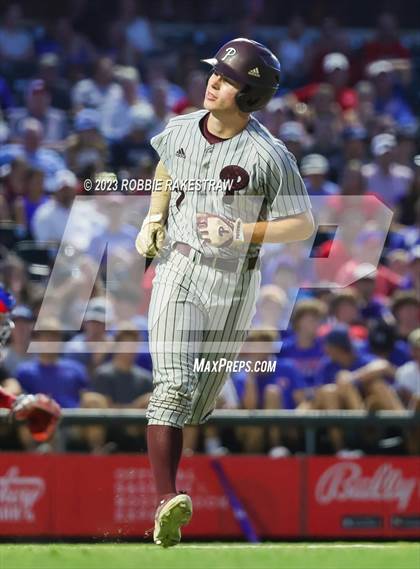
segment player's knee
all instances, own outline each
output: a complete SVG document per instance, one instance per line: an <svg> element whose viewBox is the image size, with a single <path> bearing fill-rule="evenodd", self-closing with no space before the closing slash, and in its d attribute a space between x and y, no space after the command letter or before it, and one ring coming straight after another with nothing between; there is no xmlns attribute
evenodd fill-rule
<svg viewBox="0 0 420 569"><path fill-rule="evenodd" d="M155 389L150 399L147 411L147 416L149 420L149 424L159 424L176 426L182 428L187 422L190 423L189 418L191 414L192 403L190 394L186 393L182 388L178 389L173 388L164 391Z"/></svg>
<svg viewBox="0 0 420 569"><path fill-rule="evenodd" d="M188 409L189 411L191 408L191 394L186 392L184 388L178 389L172 389L167 391L165 395L165 401L167 405L171 405L175 408L181 408L184 410Z"/></svg>

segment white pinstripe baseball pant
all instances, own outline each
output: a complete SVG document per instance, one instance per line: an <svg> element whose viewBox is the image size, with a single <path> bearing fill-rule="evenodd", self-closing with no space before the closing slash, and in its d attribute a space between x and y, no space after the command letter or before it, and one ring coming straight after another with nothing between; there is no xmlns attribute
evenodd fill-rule
<svg viewBox="0 0 420 569"><path fill-rule="evenodd" d="M197 264L176 250L172 250L167 258L157 266L149 311L149 342L153 365L154 388L147 411L148 423L181 427L185 424L199 424L205 422L213 410L226 378L226 373L223 369L216 372L208 371L194 372L194 358L203 358L211 362L223 358L234 360L240 350L254 315L257 295L262 277L258 269L233 272L223 271Z"/></svg>

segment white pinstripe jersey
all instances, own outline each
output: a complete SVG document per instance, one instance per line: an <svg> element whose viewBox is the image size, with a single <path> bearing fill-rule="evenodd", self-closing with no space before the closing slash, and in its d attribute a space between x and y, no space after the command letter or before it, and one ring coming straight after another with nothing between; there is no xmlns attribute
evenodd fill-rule
<svg viewBox="0 0 420 569"><path fill-rule="evenodd" d="M170 245L177 240L186 243L207 256L219 256L225 258L238 257L246 253L227 247L218 249L202 243L196 232L195 216L200 212L221 214L233 219L240 217L243 221L252 223L263 220L271 220L304 212L312 207L294 157L281 141L272 136L268 130L251 115L246 128L230 139L212 144L201 133L199 122L209 111L201 110L189 114L176 116L169 121L164 131L152 138L151 143L165 166L174 183L179 187L189 180L212 180L219 182L218 191L172 191L169 208L167 231ZM232 191L227 193L220 187L222 178L233 181ZM256 255L261 245L250 244L248 255Z"/></svg>

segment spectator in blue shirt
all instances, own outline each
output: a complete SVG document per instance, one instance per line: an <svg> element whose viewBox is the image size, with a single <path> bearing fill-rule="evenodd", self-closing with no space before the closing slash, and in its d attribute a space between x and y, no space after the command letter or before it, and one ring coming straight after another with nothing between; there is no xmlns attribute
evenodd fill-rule
<svg viewBox="0 0 420 569"><path fill-rule="evenodd" d="M331 297L329 301L330 315L329 320L319 328L319 332L321 336L325 336L329 332L336 326L348 328L351 338L363 339L367 337L367 328L365 323L361 317L359 311L359 296L356 290L350 286L345 288L333 290Z"/></svg>
<svg viewBox="0 0 420 569"><path fill-rule="evenodd" d="M0 107L3 111L4 110L8 109L12 104L13 98L9 87L8 84L4 78L0 76Z"/></svg>
<svg viewBox="0 0 420 569"><path fill-rule="evenodd" d="M134 244L137 233L137 229L128 223L125 218L128 217L129 209L127 202L126 196L117 193L111 194L102 199L101 205L107 220L107 225L101 228L93 238L86 253L99 262L105 263L107 259L111 258L118 259L124 252L134 254L135 250Z"/></svg>
<svg viewBox="0 0 420 569"><path fill-rule="evenodd" d="M58 153L51 149L42 147L43 129L42 124L37 119L31 118L27 118L22 123L22 143L4 145L0 150L0 165L9 164L15 157L22 157L32 166L39 168L43 171L46 177L46 190L50 191L54 188L55 174L66 167L63 159Z"/></svg>
<svg viewBox="0 0 420 569"><path fill-rule="evenodd" d="M404 279L401 286L402 290L420 290L420 242L412 248L409 253L409 264L408 273ZM420 240L420 231L417 230L419 235L418 239ZM420 200L418 208L420 212Z"/></svg>
<svg viewBox="0 0 420 569"><path fill-rule="evenodd" d="M410 360L410 356L409 349L406 341L397 338L395 328L390 324L384 321L376 321L370 328L367 342L363 342L360 347L362 353L388 360L394 367L400 367Z"/></svg>
<svg viewBox="0 0 420 569"><path fill-rule="evenodd" d="M367 71L374 84L376 93L375 108L376 113L380 115L390 115L399 125L411 124L414 120L414 115L405 97L401 86L397 84L394 74L394 66L392 62L388 60L378 60L369 65Z"/></svg>
<svg viewBox="0 0 420 569"><path fill-rule="evenodd" d="M409 334L420 326L420 301L418 291L411 289L409 290L403 290L395 292L392 297L390 306L392 314L395 320L395 325L397 337L403 340L407 340Z"/></svg>
<svg viewBox="0 0 420 569"><path fill-rule="evenodd" d="M256 409L273 408L269 403L270 401L274 403L274 408L290 409L295 409L298 403L303 399L303 395L306 385L303 377L291 360L272 358L273 366L273 370L258 373L250 372L239 372L233 375L234 382L238 396L244 408L251 409Z"/></svg>
<svg viewBox="0 0 420 569"><path fill-rule="evenodd" d="M339 187L334 183L328 180L327 176L329 169L329 164L327 159L321 154L309 154L302 159L301 166L301 173L305 180L305 184L310 195L316 195L327 196L339 194Z"/></svg>
<svg viewBox="0 0 420 569"><path fill-rule="evenodd" d="M27 393L34 393L43 392L56 400L62 408L107 408L106 399L103 395L92 391L90 387L86 368L80 363L60 356L62 337L60 322L53 318L47 318L37 324L40 331L36 331L34 339L42 345L38 356L27 362L22 363L17 367L16 374L20 389ZM105 452L106 432L103 427L97 425L79 428L72 432L73 439L78 441L78 445L82 444L82 448L97 452Z"/></svg>
<svg viewBox="0 0 420 569"><path fill-rule="evenodd" d="M329 389L337 399L333 408L356 409L366 408L373 409L399 410L403 408L401 403L388 383L388 379L393 377L395 369L388 361L365 354L359 352L352 341L346 328L337 326L328 333L325 338L325 351L327 355L321 364L316 380L317 385L331 385L333 389Z"/></svg>
<svg viewBox="0 0 420 569"><path fill-rule="evenodd" d="M292 317L293 335L285 340L281 348L280 353L280 358L286 358L292 362L294 367L302 374L306 385L309 389L313 387L316 374L320 364L321 359L324 355L322 339L318 336L319 327L327 312L327 307L323 302L316 299L305 299L297 302Z"/></svg>
<svg viewBox="0 0 420 569"><path fill-rule="evenodd" d="M355 347L351 339L347 328L343 326L334 326L324 338L324 348L326 355L322 360L314 383L318 386L335 383L339 372L344 371L348 371L352 372L357 370L370 363L374 358L366 354L361 354Z"/></svg>
<svg viewBox="0 0 420 569"><path fill-rule="evenodd" d="M242 407L246 409L293 409L303 401L304 397L305 383L303 377L290 360L276 358L275 354L276 350L275 343L277 336L277 330L251 330L240 359L249 366L240 372L231 374ZM249 452L261 452L264 448L264 429L257 427L245 427L237 431L245 450ZM281 439L281 433L279 428L274 426L268 429L268 444L270 448L278 447ZM247 345L251 351L247 353Z"/></svg>
<svg viewBox="0 0 420 569"><path fill-rule="evenodd" d="M376 294L375 290L376 284L376 278L377 274L376 267L368 263L363 263L355 267L353 274L354 282L353 286L358 293L358 305L359 313L363 321L368 323L383 318L390 315L385 303L385 299Z"/></svg>
<svg viewBox="0 0 420 569"><path fill-rule="evenodd" d="M31 224L33 216L38 208L49 199L44 192L44 172L39 168L33 167L29 167L25 174L25 194L16 198L14 209L15 217L17 223L19 227L21 237L31 238Z"/></svg>
<svg viewBox="0 0 420 569"><path fill-rule="evenodd" d="M23 390L28 393L45 393L53 398L64 408L76 408L81 406L83 394L88 388L88 378L84 366L77 362L61 358L57 350L57 346L51 346L51 353L48 349L48 342L61 343L61 335L59 323L52 319L48 319L44 323L40 323L41 328L36 334L36 341L43 343L43 348L37 357L18 366L16 370L16 376Z"/></svg>
<svg viewBox="0 0 420 569"><path fill-rule="evenodd" d="M105 346L111 347L111 338L106 328L107 314L110 322L113 320L112 308L104 297L95 297L89 301L84 319L83 330L75 336L64 345L64 354L67 359L83 364L92 374L96 368L107 360L110 351ZM88 345L103 345L105 349L96 351Z"/></svg>
<svg viewBox="0 0 420 569"><path fill-rule="evenodd" d="M324 348L327 355L322 361L315 381L317 388L312 401L306 402L300 408L324 410L336 410L340 409L357 410L368 408L401 409L402 405L393 391L383 379L393 374L393 368L386 360L375 359L370 356L361 354L357 351L350 337L347 327L341 326L336 326L324 337ZM328 429L329 438L333 449L338 453L345 449L345 438L342 429L334 426Z"/></svg>

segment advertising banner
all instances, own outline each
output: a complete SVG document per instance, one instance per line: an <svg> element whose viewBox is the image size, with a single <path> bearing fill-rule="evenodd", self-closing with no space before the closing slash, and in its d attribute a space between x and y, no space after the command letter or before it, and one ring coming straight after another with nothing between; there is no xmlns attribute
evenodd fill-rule
<svg viewBox="0 0 420 569"><path fill-rule="evenodd" d="M338 460L334 458L313 457L307 460L307 498L308 502L307 517L307 531L309 535L322 537L329 536L339 536L420 537L420 462L419 458L381 457L369 457L356 460Z"/></svg>
<svg viewBox="0 0 420 569"><path fill-rule="evenodd" d="M240 539L250 535L270 539L309 537L420 537L420 458L373 457L354 460L341 460L331 457L285 458L276 459L263 456L229 456L217 458L195 456L182 459L178 479L178 488L192 495L194 511L192 522L184 529L183 536L191 538ZM0 455L0 536L79 537L93 537L103 539L134 537L141 539L145 531L153 527L156 496L147 457L143 455L123 455L99 456L70 454L48 455L5 453Z"/></svg>

